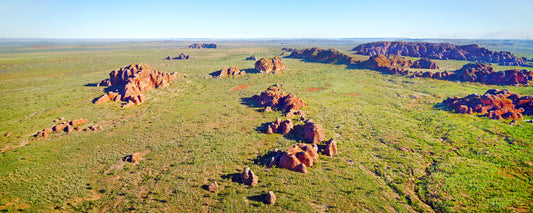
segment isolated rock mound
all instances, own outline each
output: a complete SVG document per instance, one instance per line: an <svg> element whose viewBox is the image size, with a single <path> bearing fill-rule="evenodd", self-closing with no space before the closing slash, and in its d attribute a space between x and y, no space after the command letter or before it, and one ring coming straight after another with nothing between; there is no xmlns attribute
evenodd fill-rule
<svg viewBox="0 0 533 213"><path fill-rule="evenodd" d="M520 85L518 84L528 85L529 81L533 80L533 71L523 70L516 70L494 71L492 66L488 64L470 63L463 66L460 70L455 72L460 75L464 81L474 82L478 82L486 84L505 85Z"/></svg>
<svg viewBox="0 0 533 213"><path fill-rule="evenodd" d="M216 44L212 43L207 44L209 43L196 43L191 45L190 45L186 48L199 49L207 48L211 48L215 49L220 47Z"/></svg>
<svg viewBox="0 0 533 213"><path fill-rule="evenodd" d="M128 102L123 107L123 108L142 103L146 99L143 93L152 89L166 87L180 74L176 72L171 74L172 73L163 72L152 69L149 65L140 63L142 64L132 64L110 72L110 78L111 86L118 88L114 91L110 91L95 100L94 103L98 104L110 101L123 101Z"/></svg>
<svg viewBox="0 0 533 213"><path fill-rule="evenodd" d="M224 68L218 71L212 73L210 74L214 77L220 78L227 77L235 77L242 76L246 75L246 73L243 69L242 71L240 70L236 67L231 67L227 68Z"/></svg>
<svg viewBox="0 0 533 213"><path fill-rule="evenodd" d="M464 114L470 114L477 113L480 115L485 115L495 120L508 119L518 120L523 118L521 113L528 115L533 115L533 95L522 97L505 89L503 90L492 89L487 91L484 95L472 94L462 98L455 97L444 100L443 103L448 107L455 110L456 112Z"/></svg>
<svg viewBox="0 0 533 213"><path fill-rule="evenodd" d="M241 175L241 179L242 183L243 183L250 186L256 186L258 183L258 178L253 172L250 168L246 168Z"/></svg>
<svg viewBox="0 0 533 213"><path fill-rule="evenodd" d="M332 64L344 64L349 65L361 62L350 56L340 52L334 49L327 49L327 50L314 47L313 48L301 49L283 49L285 50L289 50L293 53L288 57L302 59L306 61L313 62Z"/></svg>
<svg viewBox="0 0 533 213"><path fill-rule="evenodd" d="M267 74L273 71L278 74L281 70L283 70L287 68L284 64L280 57L276 56L272 58L262 58L255 63L255 69L262 73L267 73Z"/></svg>
<svg viewBox="0 0 533 213"><path fill-rule="evenodd" d="M352 49L354 51L358 54L367 55L398 55L414 57L421 57L435 59L447 60L447 59L472 61L486 63L497 63L501 65L514 66L521 66L526 63L522 58L518 58L512 53L505 51L492 51L474 44L458 46L453 44L447 43L412 42L395 41L395 42L382 42L375 42L362 44Z"/></svg>
<svg viewBox="0 0 533 213"><path fill-rule="evenodd" d="M247 57L245 60L250 60L257 61L257 58L256 57L252 55L252 56Z"/></svg>
<svg viewBox="0 0 533 213"><path fill-rule="evenodd" d="M188 60L192 58L190 56L183 53L181 53L178 57L174 57L168 56L164 59L168 60Z"/></svg>
<svg viewBox="0 0 533 213"><path fill-rule="evenodd" d="M291 93L282 92L279 85L275 85L270 87L265 91L261 92L261 94L252 96L251 99L261 106L266 107L277 108L275 109L283 110L288 113L293 113L297 112L302 108L308 106L303 100L299 98L295 95Z"/></svg>
<svg viewBox="0 0 533 213"><path fill-rule="evenodd" d="M304 144L297 144L290 148L286 151L278 154L275 158L276 163L279 167L303 173L307 173L307 167L313 167L314 163L316 163L318 158L318 149L312 145Z"/></svg>

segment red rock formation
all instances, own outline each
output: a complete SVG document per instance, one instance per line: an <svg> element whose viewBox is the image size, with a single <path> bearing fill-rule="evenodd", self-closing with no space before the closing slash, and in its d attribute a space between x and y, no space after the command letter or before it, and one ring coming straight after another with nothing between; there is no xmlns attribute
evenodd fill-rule
<svg viewBox="0 0 533 213"><path fill-rule="evenodd" d="M247 57L245 60L250 60L257 61L257 58L256 57L252 55L252 56Z"/></svg>
<svg viewBox="0 0 533 213"><path fill-rule="evenodd" d="M486 84L507 85L520 85L518 84L528 85L529 81L533 80L533 71L523 70L518 70L494 71L492 66L490 64L470 63L463 66L460 70L456 71L462 78L461 80L473 82L478 82Z"/></svg>
<svg viewBox="0 0 533 213"><path fill-rule="evenodd" d="M209 185L208 185L207 189L208 187L208 191L213 192L218 191L219 187L219 185L215 182L213 183Z"/></svg>
<svg viewBox="0 0 533 213"><path fill-rule="evenodd" d="M246 168L241 175L241 179L242 183L243 183L250 186L256 186L258 183L258 177L254 174L250 168Z"/></svg>
<svg viewBox="0 0 533 213"><path fill-rule="evenodd" d="M75 126L87 123L90 121L87 119L81 118L83 119L77 119L70 121L70 125Z"/></svg>
<svg viewBox="0 0 533 213"><path fill-rule="evenodd" d="M426 58L423 58L414 62L413 63L410 67L412 68L423 69L439 69L438 64L437 66L436 62L432 61L431 60Z"/></svg>
<svg viewBox="0 0 533 213"><path fill-rule="evenodd" d="M70 121L66 120L64 118L58 119L57 119L53 121L57 124L49 128L44 129L40 131L33 136L38 137L48 137L50 133L55 132L60 132L65 131L63 132L71 133L75 131L81 131L81 125L88 123L89 121L86 119L80 118L82 119L77 119Z"/></svg>
<svg viewBox="0 0 533 213"><path fill-rule="evenodd" d="M274 205L276 201L276 197L274 193L272 191L268 191L268 192L265 196L265 198L264 203L270 205Z"/></svg>
<svg viewBox="0 0 533 213"><path fill-rule="evenodd" d="M191 45L190 44L187 48L199 49L208 48L213 48L215 49L220 47L216 44L212 43L209 44L205 43L196 43Z"/></svg>
<svg viewBox="0 0 533 213"><path fill-rule="evenodd" d="M463 98L454 97L445 99L443 103L457 112L464 114L470 114L477 113L481 115L486 115L491 118L496 120L505 119L511 119L515 120L522 119L522 113L529 115L533 115L533 95L529 96L520 96L507 90L500 90L492 89L487 91L484 95L472 94Z"/></svg>
<svg viewBox="0 0 533 213"><path fill-rule="evenodd" d="M279 158L278 163L279 167L303 173L307 173L307 167L312 167L317 161L318 156L317 151L313 146L304 144L297 144L287 150L287 151L283 152Z"/></svg>
<svg viewBox="0 0 533 213"><path fill-rule="evenodd" d="M458 46L448 43L409 42L395 41L397 42L377 42L362 44L352 49L354 51L358 54L367 55L389 55L389 54L406 56L445 60L449 59L460 60L476 61L488 63L499 63L500 65L517 66L525 65L525 61L509 52L503 51L491 51L476 44Z"/></svg>
<svg viewBox="0 0 533 213"><path fill-rule="evenodd" d="M288 57L302 59L306 61L313 62L332 64L344 64L349 65L361 62L350 56L340 52L334 49L327 49L327 50L314 47L315 48L301 49L288 49L284 48L283 50L287 50L293 53Z"/></svg>
<svg viewBox="0 0 533 213"><path fill-rule="evenodd" d="M280 57L276 56L272 58L262 58L255 63L255 69L261 72L262 73L270 73L271 71L275 71L275 73L279 73L278 72L287 68L284 64Z"/></svg>
<svg viewBox="0 0 533 213"><path fill-rule="evenodd" d="M250 98L258 104L263 107L267 107L276 108L282 110L289 113L293 113L298 111L302 108L308 106L304 101L293 94L284 92L280 89L279 85L275 85L270 87L259 95L255 95Z"/></svg>
<svg viewBox="0 0 533 213"><path fill-rule="evenodd" d="M337 154L337 145L336 141L332 138L326 143L326 148L324 150L324 154L329 157L330 157Z"/></svg>
<svg viewBox="0 0 533 213"><path fill-rule="evenodd" d="M168 56L164 59L168 60L187 60L192 58L190 56L183 53L181 53L178 57L174 57Z"/></svg>
<svg viewBox="0 0 533 213"><path fill-rule="evenodd" d="M242 76L246 75L246 73L243 69L242 71L240 70L236 67L232 67L228 68L224 68L218 71L211 73L211 75L218 78L229 77Z"/></svg>
<svg viewBox="0 0 533 213"><path fill-rule="evenodd" d="M180 74L176 73L171 73L163 72L152 69L149 65L143 64L133 64L128 66L117 69L110 72L110 77L111 85L120 87L117 91L111 91L103 95L94 101L95 104L103 103L112 100L117 101L121 100L127 102L123 107L123 108L142 103L146 99L143 93L154 88L159 88L168 86L172 80L173 80Z"/></svg>
<svg viewBox="0 0 533 213"><path fill-rule="evenodd" d="M303 136L304 141L308 143L317 144L321 143L325 139L325 135L324 130L322 126L313 122L309 121L305 123L301 129Z"/></svg>

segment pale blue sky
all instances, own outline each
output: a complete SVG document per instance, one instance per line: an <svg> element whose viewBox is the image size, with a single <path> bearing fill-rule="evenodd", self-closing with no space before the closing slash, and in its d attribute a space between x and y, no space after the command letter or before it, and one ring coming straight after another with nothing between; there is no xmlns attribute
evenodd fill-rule
<svg viewBox="0 0 533 213"><path fill-rule="evenodd" d="M427 0L380 0L354 1L340 0L304 1L298 0L234 1L200 0L174 1L153 0L149 1L126 0L122 1L100 0L75 1L57 0L0 0L0 38L335 38L388 37L429 38L502 38L533 39L533 0L441 0L437 1Z"/></svg>

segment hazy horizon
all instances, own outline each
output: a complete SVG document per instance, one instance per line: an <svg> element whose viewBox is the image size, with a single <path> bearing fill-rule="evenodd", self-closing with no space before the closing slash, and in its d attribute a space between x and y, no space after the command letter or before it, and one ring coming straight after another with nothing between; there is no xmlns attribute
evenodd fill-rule
<svg viewBox="0 0 533 213"><path fill-rule="evenodd" d="M529 10L533 5L533 1L523 0L504 2L494 0L448 1L431 1L407 0L399 2L390 0L380 1L358 1L334 0L326 2L322 1L286 1L274 0L264 3L245 1L226 1L202 0L192 2L162 0L146 2L142 1L108 1L98 0L87 2L59 1L45 0L21 0L10 2L4 2L0 10L0 38L100 39L263 39L280 39L323 38L327 39L358 38L452 39L515 39L526 40L533 39L533 25L527 23L533 19L533 14Z"/></svg>

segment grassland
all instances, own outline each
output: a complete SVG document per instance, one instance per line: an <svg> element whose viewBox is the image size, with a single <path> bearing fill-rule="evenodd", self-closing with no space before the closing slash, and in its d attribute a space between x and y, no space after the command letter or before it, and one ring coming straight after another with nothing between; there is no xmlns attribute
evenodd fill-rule
<svg viewBox="0 0 533 213"><path fill-rule="evenodd" d="M143 43L112 43L55 45L35 48L30 46L5 48L0 55L0 148L31 142L27 145L4 152L0 156L0 211L112 211L233 212L237 211L340 212L366 211L379 212L403 212L498 211L529 212L533 207L533 125L530 116L511 127L508 121L497 121L474 115L455 114L444 109L441 103L446 97L482 93L491 88L507 89L522 95L533 94L532 87L495 86L389 75L374 71L335 65L302 62L296 59L283 58L289 70L277 75L248 74L245 78L219 79L208 78L209 74L224 67L253 68L253 62L244 60L247 56L268 57L279 55L283 46L302 47L319 46L328 48L328 43L275 43L221 42L222 49L183 49L188 43L147 42ZM281 112L263 112L258 108L246 104L242 99L259 93L274 83L280 83L283 89L296 94L307 102L305 110L309 117L326 128L326 137L338 140L340 154L332 158L321 156L318 163L306 175L279 168L267 168L256 163L256 159L273 149L287 149L296 142L277 134L266 135L257 128L282 116ZM102 94L103 88L93 87L112 70L133 63L145 63L159 70L184 73L188 76L165 88L146 93L148 100L141 105L122 110L119 103L91 104L92 100ZM104 127L104 131L54 134L43 140L37 140L32 136L39 130L53 125L53 120L61 117L68 119L85 118ZM234 176L248 166L259 176L259 185L254 188L233 181ZM144 150L150 150L136 166L121 161L125 155ZM270 190L276 194L278 202L273 206L262 204L261 196ZM449 70L461 68L465 61L438 61L440 67ZM194 60L178 61L163 60L167 55L175 56L182 52L191 55ZM336 42L330 45L346 53L358 43L348 42L341 44ZM222 187L218 192L210 193L201 187L215 181ZM533 58L533 51L522 51L523 56ZM9 131L11 136L3 137Z"/></svg>

